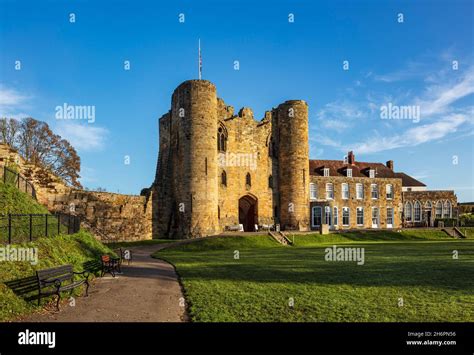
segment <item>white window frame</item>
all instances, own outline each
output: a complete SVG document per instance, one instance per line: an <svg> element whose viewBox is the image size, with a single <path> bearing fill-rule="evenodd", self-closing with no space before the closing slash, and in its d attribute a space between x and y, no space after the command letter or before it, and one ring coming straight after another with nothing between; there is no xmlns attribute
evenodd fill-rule
<svg viewBox="0 0 474 355"><path fill-rule="evenodd" d="M317 184L313 183L310 183L310 200L317 200Z"/></svg>
<svg viewBox="0 0 474 355"><path fill-rule="evenodd" d="M371 212L371 223L372 228L379 228L380 226L380 211L379 207L375 206L376 207L372 207ZM377 223L375 225L374 222L374 211L377 211L376 218Z"/></svg>
<svg viewBox="0 0 474 355"><path fill-rule="evenodd" d="M371 184L371 199L375 200L379 198L379 196L378 185L376 184ZM376 197L374 197L374 196L374 191L376 195ZM375 186L375 191L374 189Z"/></svg>
<svg viewBox="0 0 474 355"><path fill-rule="evenodd" d="M386 187L386 199L388 200L392 200L394 197L394 192L393 185L391 184L387 184Z"/></svg>
<svg viewBox="0 0 474 355"><path fill-rule="evenodd" d="M356 199L363 200L364 198L364 185L361 183L357 183L356 186ZM361 190L361 194L359 197L359 191L358 187L360 186Z"/></svg>
<svg viewBox="0 0 474 355"><path fill-rule="evenodd" d="M440 201L438 201L435 206L435 218L437 218L438 219L443 217L443 203ZM438 206L442 207L441 208L440 211L441 211L440 215L438 215Z"/></svg>
<svg viewBox="0 0 474 355"><path fill-rule="evenodd" d="M331 183L326 183L326 199L331 200L335 199L334 198L334 185ZM327 188L330 187L330 189Z"/></svg>
<svg viewBox="0 0 474 355"><path fill-rule="evenodd" d="M348 168L346 171L346 176L348 177L352 177L352 169Z"/></svg>
<svg viewBox="0 0 474 355"><path fill-rule="evenodd" d="M338 226L338 207L336 206L334 207L333 208L333 224L334 226Z"/></svg>
<svg viewBox="0 0 474 355"><path fill-rule="evenodd" d="M363 226L364 224L364 208L360 206L356 208L356 222L357 226ZM359 223L359 214L357 214L361 211L362 213L362 223Z"/></svg>
<svg viewBox="0 0 474 355"><path fill-rule="evenodd" d="M322 222L322 210L321 206L313 206L312 208L311 223L312 227L320 227L320 226ZM318 209L319 211L319 216L320 224L318 225L313 222L315 222L316 212Z"/></svg>
<svg viewBox="0 0 474 355"><path fill-rule="evenodd" d="M324 211L324 223L331 227L332 224L332 214L331 207L329 206L325 206Z"/></svg>
<svg viewBox="0 0 474 355"><path fill-rule="evenodd" d="M324 168L323 171L323 176L325 177L329 177L329 168Z"/></svg>
<svg viewBox="0 0 474 355"><path fill-rule="evenodd" d="M409 201L408 200L405 204L404 209L404 213L405 221L408 222L412 222L413 220L413 207L411 202ZM410 213L408 213L408 208L409 210Z"/></svg>
<svg viewBox="0 0 474 355"><path fill-rule="evenodd" d="M394 216L394 208L392 207L387 207L387 219L386 217L387 228L393 228ZM389 214L389 211L391 211L391 214Z"/></svg>
<svg viewBox="0 0 474 355"><path fill-rule="evenodd" d="M414 222L421 222L421 215L422 211L421 208L421 204L419 201L415 201L413 207L413 218Z"/></svg>
<svg viewBox="0 0 474 355"><path fill-rule="evenodd" d="M452 206L450 201L446 200L443 204L443 218L452 218Z"/></svg>
<svg viewBox="0 0 474 355"><path fill-rule="evenodd" d="M350 208L348 207L343 207L342 210L342 225L346 227L350 225ZM345 213L347 210L347 216L348 222L346 225L344 222Z"/></svg>
<svg viewBox="0 0 474 355"><path fill-rule="evenodd" d="M350 197L349 184L347 183L342 183L341 186L341 198L344 200L348 200ZM345 186L348 189L345 191ZM345 192L348 194L345 197Z"/></svg>
<svg viewBox="0 0 474 355"><path fill-rule="evenodd" d="M373 169L369 169L369 178L375 178L375 170Z"/></svg>

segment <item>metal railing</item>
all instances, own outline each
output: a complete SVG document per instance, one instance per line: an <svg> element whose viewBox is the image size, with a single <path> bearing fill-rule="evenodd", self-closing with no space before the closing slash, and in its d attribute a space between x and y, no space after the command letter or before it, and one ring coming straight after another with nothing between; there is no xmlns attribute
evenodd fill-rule
<svg viewBox="0 0 474 355"><path fill-rule="evenodd" d="M79 232L80 228L80 217L69 214L57 213L59 214L14 214L0 215L0 244L15 244L33 241L40 237L55 236L61 234L73 234Z"/></svg>
<svg viewBox="0 0 474 355"><path fill-rule="evenodd" d="M3 181L3 183L17 187L21 191L28 194L36 200L36 191L33 185L29 180L22 176L17 172L7 167L8 166L0 167L0 181Z"/></svg>

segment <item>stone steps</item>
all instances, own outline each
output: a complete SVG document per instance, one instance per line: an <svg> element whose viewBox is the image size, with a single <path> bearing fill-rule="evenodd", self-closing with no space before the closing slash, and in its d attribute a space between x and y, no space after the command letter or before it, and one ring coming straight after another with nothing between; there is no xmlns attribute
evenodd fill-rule
<svg viewBox="0 0 474 355"><path fill-rule="evenodd" d="M454 238L461 239L463 239L467 237L456 227L453 228L442 228L442 232L443 231L450 236Z"/></svg>
<svg viewBox="0 0 474 355"><path fill-rule="evenodd" d="M268 234L274 239L281 244L287 246L291 246L292 244L292 242L287 238L283 232L276 232L268 231Z"/></svg>

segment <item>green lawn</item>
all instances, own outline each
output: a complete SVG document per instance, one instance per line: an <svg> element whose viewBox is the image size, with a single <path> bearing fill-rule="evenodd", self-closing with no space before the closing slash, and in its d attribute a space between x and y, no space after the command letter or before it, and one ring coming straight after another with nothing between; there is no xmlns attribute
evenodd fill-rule
<svg viewBox="0 0 474 355"><path fill-rule="evenodd" d="M447 237L444 233L421 231L405 231L400 233L390 232L349 233L327 235L295 236L295 247L283 247L266 236L231 237L215 238L160 251L153 256L169 261L175 265L183 283L192 321L259 322L263 321L292 322L380 322L384 321L395 322L447 321L451 322L474 321L474 240L457 240ZM325 261L325 248L333 245L365 248L365 264L357 266L355 262L335 262ZM459 251L459 259L453 259L453 250ZM239 251L239 259L234 259L235 251ZM404 306L398 306L401 297ZM293 299L294 307L289 305Z"/></svg>

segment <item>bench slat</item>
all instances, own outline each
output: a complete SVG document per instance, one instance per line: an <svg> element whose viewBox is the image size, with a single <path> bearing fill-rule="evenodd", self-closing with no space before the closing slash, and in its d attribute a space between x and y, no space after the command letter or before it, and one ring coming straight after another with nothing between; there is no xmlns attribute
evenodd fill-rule
<svg viewBox="0 0 474 355"><path fill-rule="evenodd" d="M45 269L36 271L38 278L42 279L52 275L62 275L68 273L72 273L73 271L72 265L66 265L58 267L49 269Z"/></svg>
<svg viewBox="0 0 474 355"><path fill-rule="evenodd" d="M41 286L54 286L54 282L51 281L58 280L61 282L71 280L73 276L72 274L68 274L70 275L55 276L50 278L44 279L40 279Z"/></svg>

